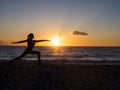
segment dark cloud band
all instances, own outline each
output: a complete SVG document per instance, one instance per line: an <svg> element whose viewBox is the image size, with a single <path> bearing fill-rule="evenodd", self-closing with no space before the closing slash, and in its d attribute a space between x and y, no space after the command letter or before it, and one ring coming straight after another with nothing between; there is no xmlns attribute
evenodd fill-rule
<svg viewBox="0 0 120 90"><path fill-rule="evenodd" d="M0 40L0 44L3 44L3 42L4 41Z"/></svg>

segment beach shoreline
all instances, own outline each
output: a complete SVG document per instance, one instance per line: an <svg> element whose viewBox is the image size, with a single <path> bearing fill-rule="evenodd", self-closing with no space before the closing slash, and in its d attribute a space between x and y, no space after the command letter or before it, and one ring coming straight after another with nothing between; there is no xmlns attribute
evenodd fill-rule
<svg viewBox="0 0 120 90"><path fill-rule="evenodd" d="M55 63L55 61L48 61L42 60L40 65L37 64L37 59L36 61L24 60L19 60L15 62L12 65L8 66L9 60L0 60L0 90L33 90L37 89L40 90L42 89L47 90L51 89L52 90L64 90L62 89L69 90L120 90L120 74L119 69L120 71L120 66L118 65L112 64L114 65L95 65L97 64L92 65L88 65L72 64L71 63L67 64L65 63L67 62Z"/></svg>
<svg viewBox="0 0 120 90"><path fill-rule="evenodd" d="M52 64L61 65L68 65L66 64L73 65L120 65L120 60L70 60L60 59L58 60L41 60L41 64L50 64L54 65ZM23 64L37 64L38 62L38 60L29 60L22 59L18 60L12 63L15 64L20 64L18 63ZM0 60L0 63L3 63L4 65L10 62L12 60Z"/></svg>

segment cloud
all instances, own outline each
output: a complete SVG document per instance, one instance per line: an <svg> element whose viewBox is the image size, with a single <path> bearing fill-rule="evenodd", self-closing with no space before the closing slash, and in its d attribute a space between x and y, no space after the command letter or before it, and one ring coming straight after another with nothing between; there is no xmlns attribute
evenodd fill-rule
<svg viewBox="0 0 120 90"><path fill-rule="evenodd" d="M82 35L80 36L89 35L85 32L75 31L71 33L73 34L71 35Z"/></svg>

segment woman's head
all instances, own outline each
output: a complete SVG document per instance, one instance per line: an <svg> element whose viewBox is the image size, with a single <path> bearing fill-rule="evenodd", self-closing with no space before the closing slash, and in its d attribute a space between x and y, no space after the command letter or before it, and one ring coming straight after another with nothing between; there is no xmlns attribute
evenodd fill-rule
<svg viewBox="0 0 120 90"><path fill-rule="evenodd" d="M26 37L29 39L33 39L34 38L34 34L32 33L31 33Z"/></svg>

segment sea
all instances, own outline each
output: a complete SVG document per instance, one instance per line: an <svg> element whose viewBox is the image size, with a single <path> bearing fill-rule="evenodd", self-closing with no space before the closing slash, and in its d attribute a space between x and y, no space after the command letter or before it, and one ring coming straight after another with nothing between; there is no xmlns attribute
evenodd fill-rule
<svg viewBox="0 0 120 90"><path fill-rule="evenodd" d="M118 60L119 62L120 58L120 47L90 47L74 46L35 46L33 50L41 52L41 60L90 60L95 61L93 60L98 61L109 61L113 60L111 61ZM20 55L21 55L26 48L26 46L0 46L0 60L11 60ZM29 54L22 58L25 60L37 60L37 57L38 56Z"/></svg>

